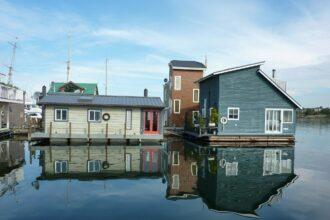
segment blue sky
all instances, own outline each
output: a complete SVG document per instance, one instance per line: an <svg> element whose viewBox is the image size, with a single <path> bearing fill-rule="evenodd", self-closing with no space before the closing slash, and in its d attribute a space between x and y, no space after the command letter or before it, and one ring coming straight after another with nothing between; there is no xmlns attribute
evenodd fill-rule
<svg viewBox="0 0 330 220"><path fill-rule="evenodd" d="M263 71L270 73L273 68L277 69L278 78L287 81L288 91L304 106L330 106L330 24L330 1L324 1L168 1L78 1L0 1L0 72L8 73L6 66L10 59L11 49L8 43L18 37L18 46L13 81L30 94L53 81L66 81L67 35L70 31L72 38L72 80L78 82L98 82L101 93L104 93L105 65L105 58L109 57L109 92L114 95L143 95L143 88L148 88L152 96L162 96L163 79L168 76L168 62L173 59L195 60L203 62L206 53L208 58L207 74L220 69L266 60Z"/></svg>

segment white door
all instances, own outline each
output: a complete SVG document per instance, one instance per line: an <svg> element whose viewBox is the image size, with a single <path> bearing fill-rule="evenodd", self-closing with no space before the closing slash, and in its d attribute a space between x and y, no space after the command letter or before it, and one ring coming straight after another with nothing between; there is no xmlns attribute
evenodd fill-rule
<svg viewBox="0 0 330 220"><path fill-rule="evenodd" d="M266 113L265 122L265 132L268 133L282 133L282 117L281 110L273 109L266 109L265 115Z"/></svg>

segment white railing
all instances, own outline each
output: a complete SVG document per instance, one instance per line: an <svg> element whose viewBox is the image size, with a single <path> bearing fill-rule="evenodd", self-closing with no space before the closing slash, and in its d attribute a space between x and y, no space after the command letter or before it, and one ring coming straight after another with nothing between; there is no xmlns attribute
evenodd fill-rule
<svg viewBox="0 0 330 220"><path fill-rule="evenodd" d="M13 87L4 85L0 85L0 98L8 101L12 101L19 102L23 101L24 93L23 91Z"/></svg>

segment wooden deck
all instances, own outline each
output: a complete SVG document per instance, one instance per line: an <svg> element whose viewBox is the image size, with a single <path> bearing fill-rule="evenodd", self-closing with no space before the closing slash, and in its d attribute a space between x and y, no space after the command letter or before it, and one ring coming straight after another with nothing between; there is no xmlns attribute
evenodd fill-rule
<svg viewBox="0 0 330 220"><path fill-rule="evenodd" d="M190 139L203 142L215 142L240 143L244 142L253 143L261 142L266 143L285 143L291 144L295 142L295 140L294 136L290 135L237 135L207 135L209 134L203 135L199 135L195 133L187 131L184 131L184 136Z"/></svg>

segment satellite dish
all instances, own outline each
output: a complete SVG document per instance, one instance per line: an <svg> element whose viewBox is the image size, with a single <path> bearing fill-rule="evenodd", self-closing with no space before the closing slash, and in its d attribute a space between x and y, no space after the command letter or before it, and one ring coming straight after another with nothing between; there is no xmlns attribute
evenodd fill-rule
<svg viewBox="0 0 330 220"><path fill-rule="evenodd" d="M227 124L228 120L226 117L221 117L220 121L222 125L223 124Z"/></svg>
<svg viewBox="0 0 330 220"><path fill-rule="evenodd" d="M168 81L168 79L166 78L164 78L164 82L167 83Z"/></svg>

